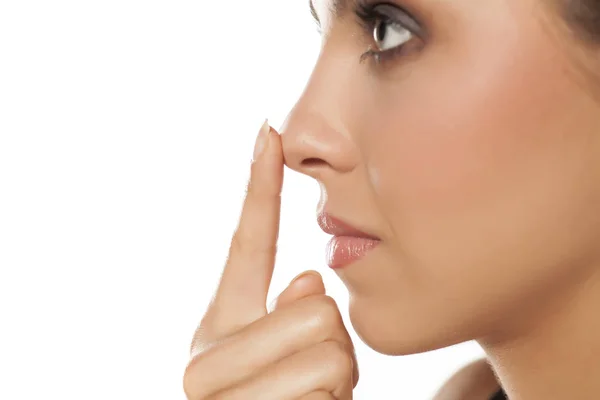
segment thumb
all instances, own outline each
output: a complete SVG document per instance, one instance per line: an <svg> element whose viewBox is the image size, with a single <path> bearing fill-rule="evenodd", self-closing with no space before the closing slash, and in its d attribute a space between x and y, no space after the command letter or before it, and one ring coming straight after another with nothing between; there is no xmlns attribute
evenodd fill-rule
<svg viewBox="0 0 600 400"><path fill-rule="evenodd" d="M324 294L326 292L322 278L319 272L313 270L309 270L302 273L292 280L286 289L275 299L271 302L268 308L269 313L286 306L287 305L302 298L313 295Z"/></svg>

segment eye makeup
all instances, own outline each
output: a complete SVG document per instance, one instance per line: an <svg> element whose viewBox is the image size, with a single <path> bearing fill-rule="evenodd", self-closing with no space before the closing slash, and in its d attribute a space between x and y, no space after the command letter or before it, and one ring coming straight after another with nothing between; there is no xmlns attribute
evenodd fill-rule
<svg viewBox="0 0 600 400"><path fill-rule="evenodd" d="M421 48L424 41L425 32L420 23L407 11L399 5L388 3L377 3L371 0L354 0L354 11L359 23L367 36L371 37L372 42L367 51L360 56L360 62L370 59L374 60L376 64L380 64L385 61L390 61L407 54L415 50L415 41ZM396 45L390 46L386 46L384 41L388 35L394 37L400 42Z"/></svg>

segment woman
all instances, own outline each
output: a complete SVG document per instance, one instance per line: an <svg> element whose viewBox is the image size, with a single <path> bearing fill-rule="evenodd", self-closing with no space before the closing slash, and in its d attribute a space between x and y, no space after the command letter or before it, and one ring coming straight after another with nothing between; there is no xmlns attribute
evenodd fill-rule
<svg viewBox="0 0 600 400"><path fill-rule="evenodd" d="M326 296L320 275L311 270L294 281L280 296L271 310L264 308L276 250L283 165L317 179L322 189L317 220L325 231L334 235L328 251L330 263L350 293L350 321L361 339L374 350L391 356L431 351L475 338L489 357L462 370L439 391L437 399L501 399L500 384L511 400L594 399L600 398L600 132L600 0L400 0L383 2L367 0L313 0L311 7L322 32L322 51L307 87L278 134L265 124L258 138L247 197L219 287L194 337L192 356L183 383L189 399L350 399L359 376L353 347L334 300Z"/></svg>

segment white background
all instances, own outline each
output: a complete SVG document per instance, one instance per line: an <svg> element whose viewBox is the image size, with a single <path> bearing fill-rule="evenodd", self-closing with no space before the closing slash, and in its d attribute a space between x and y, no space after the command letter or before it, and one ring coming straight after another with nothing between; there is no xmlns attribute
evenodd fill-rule
<svg viewBox="0 0 600 400"><path fill-rule="evenodd" d="M277 129L303 88L317 56L320 42L305 0L154 1L150 0L56 1L7 0L0 3L0 398L8 400L32 399L183 399L182 380L191 336L211 296L223 264L242 201L255 134L266 116ZM297 273L310 268L322 271L329 293L337 300L348 327L347 294L342 282L324 265L324 246L328 238L316 225L314 213L319 194L316 182L287 169L284 188L279 255L269 298L274 298ZM429 399L441 383L460 366L484 354L473 342L429 353L404 357L386 357L367 348L350 329L356 344L361 373L355 399Z"/></svg>

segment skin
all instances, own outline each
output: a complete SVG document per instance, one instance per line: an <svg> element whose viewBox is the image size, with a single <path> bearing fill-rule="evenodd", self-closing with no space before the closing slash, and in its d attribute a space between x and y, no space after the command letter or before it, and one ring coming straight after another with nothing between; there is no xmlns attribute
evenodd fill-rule
<svg viewBox="0 0 600 400"><path fill-rule="evenodd" d="M352 343L334 300L326 295L321 276L315 271L309 271L292 282L277 298L271 310L265 306L273 271L280 212L280 196L283 179L283 152L280 136L266 125L260 130L266 139L262 153L256 154L239 225L232 240L228 259L215 295L194 336L191 351L192 356L184 375L184 389L188 399L226 399L230 400L243 399L279 400L286 399L317 400L352 399L352 390L358 382L358 369Z"/></svg>
<svg viewBox="0 0 600 400"><path fill-rule="evenodd" d="M350 321L361 339L374 350L389 355L407 355L436 349L475 339L486 352L492 368L511 400L596 398L600 388L600 321L597 316L600 297L600 80L588 71L600 71L598 57L568 34L555 9L542 0L400 0L391 3L410 8L428 30L427 39L411 42L407 55L378 64L358 61L372 40L347 7L333 14L331 0L314 0L323 38L321 53L305 90L277 136L273 130L267 152L253 165L253 183L248 198L217 295L197 333L192 360L186 371L186 392L190 399L252 398L252 388L269 387L259 398L294 399L307 397L349 399L357 377L351 344L335 310L335 302L325 295L320 277L312 275L302 290L290 285L271 314L264 309L275 249L282 163L319 181L323 195L318 207L363 231L381 238L381 244L364 258L336 272L350 293ZM252 374L235 368L219 371L219 362L235 344L244 350L242 362L254 366ZM323 360L305 356L325 342L336 360L333 375L319 367ZM276 348L271 355L251 343L265 339ZM218 384L199 383L209 372L223 375ZM300 379L298 369L321 371ZM264 227L251 221L270 221L270 228ZM301 344L297 335L311 332ZM474 388L472 383L461 390L463 394Z"/></svg>

